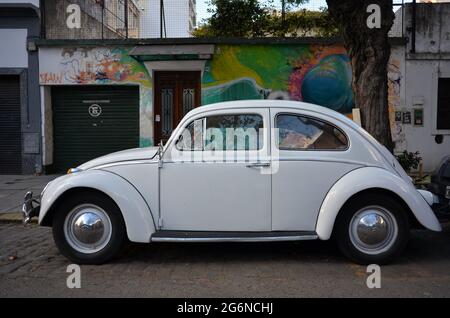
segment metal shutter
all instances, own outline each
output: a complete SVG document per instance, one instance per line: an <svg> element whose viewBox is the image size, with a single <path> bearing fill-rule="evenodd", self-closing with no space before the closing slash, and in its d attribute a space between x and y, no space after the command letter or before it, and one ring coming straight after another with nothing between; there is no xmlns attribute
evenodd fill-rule
<svg viewBox="0 0 450 318"><path fill-rule="evenodd" d="M102 86L65 86L52 88L53 125L54 131L54 161L53 170L63 172L71 167L75 167L94 158L114 152L126 149L139 147L139 88L135 86ZM101 112L97 117L95 111L99 112L101 108Z"/></svg>
<svg viewBox="0 0 450 318"><path fill-rule="evenodd" d="M20 93L20 81L19 76L0 76L0 174L20 174L22 171L21 147L22 149L21 134L21 116Z"/></svg>

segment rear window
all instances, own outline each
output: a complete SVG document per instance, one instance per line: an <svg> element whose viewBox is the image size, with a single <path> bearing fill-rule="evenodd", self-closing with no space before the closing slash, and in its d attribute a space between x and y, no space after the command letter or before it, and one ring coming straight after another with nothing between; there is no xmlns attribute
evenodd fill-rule
<svg viewBox="0 0 450 318"><path fill-rule="evenodd" d="M278 148L281 150L344 150L348 148L348 139L342 131L333 125L319 119L304 116L289 114L279 114L276 119L276 126L279 130L278 135Z"/></svg>

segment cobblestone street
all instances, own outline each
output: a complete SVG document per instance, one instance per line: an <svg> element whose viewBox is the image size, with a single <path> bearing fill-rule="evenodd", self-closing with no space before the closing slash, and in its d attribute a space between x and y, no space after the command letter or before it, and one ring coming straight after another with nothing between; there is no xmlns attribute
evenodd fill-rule
<svg viewBox="0 0 450 318"><path fill-rule="evenodd" d="M377 297L389 296L450 297L450 226L446 226L444 232L414 231L407 249L399 261L392 265L382 267L381 289L367 289L366 284L366 268L348 262L337 250L332 242L319 242L240 244L227 243L219 244L130 244L116 261L100 266L81 266L81 289L68 289L66 285L68 260L61 256L55 246L49 228L41 228L34 224L26 227L17 223L0 223L0 297L26 296L85 297L101 296L186 297L293 297L331 296L342 297L348 296Z"/></svg>

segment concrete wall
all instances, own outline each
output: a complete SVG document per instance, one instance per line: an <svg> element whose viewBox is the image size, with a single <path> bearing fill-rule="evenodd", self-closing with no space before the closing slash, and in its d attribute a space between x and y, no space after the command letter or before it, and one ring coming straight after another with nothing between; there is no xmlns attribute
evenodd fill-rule
<svg viewBox="0 0 450 318"><path fill-rule="evenodd" d="M406 60L405 99L406 109L413 113L413 109L424 109L424 115L423 126L417 126L413 124L403 125L403 129L405 136L405 145L401 148L411 151L419 151L423 159L425 171L432 171L439 163L443 156L450 154L450 131L436 132L437 90L438 68L442 75L447 74L446 77L450 77L450 61L439 61ZM435 140L435 136L439 134L443 134L443 142L439 145Z"/></svg>
<svg viewBox="0 0 450 318"><path fill-rule="evenodd" d="M90 1L83 1L71 0L70 2L62 0L45 0L45 35L47 39L110 39L121 38L121 36L111 30L107 27L102 25L102 13L100 5ZM66 23L69 16L67 12L67 6L72 3L80 3L81 11L81 19L80 28L69 28Z"/></svg>
<svg viewBox="0 0 450 318"><path fill-rule="evenodd" d="M450 3L419 3L416 5L415 40L415 49L416 53L450 53ZM411 52L413 41L412 37L413 27L413 16L412 18L413 7L411 4L407 4L405 10L404 33L410 40L407 45L407 53Z"/></svg>

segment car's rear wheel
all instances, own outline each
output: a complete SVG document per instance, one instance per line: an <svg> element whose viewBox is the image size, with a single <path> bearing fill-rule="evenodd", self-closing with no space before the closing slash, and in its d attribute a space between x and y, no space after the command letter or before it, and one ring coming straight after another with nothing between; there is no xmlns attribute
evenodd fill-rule
<svg viewBox="0 0 450 318"><path fill-rule="evenodd" d="M53 234L55 242L62 254L74 262L80 264L101 264L113 258L119 251L125 239L125 225L120 210L113 200L101 193L89 192L81 192L64 200L58 207L53 222Z"/></svg>
<svg viewBox="0 0 450 318"><path fill-rule="evenodd" d="M385 264L390 262L396 258L402 251L406 245L409 237L409 226L407 213L401 204L389 195L380 194L367 193L357 197L344 206L336 221L335 238L341 251L349 258L355 262L361 264Z"/></svg>

